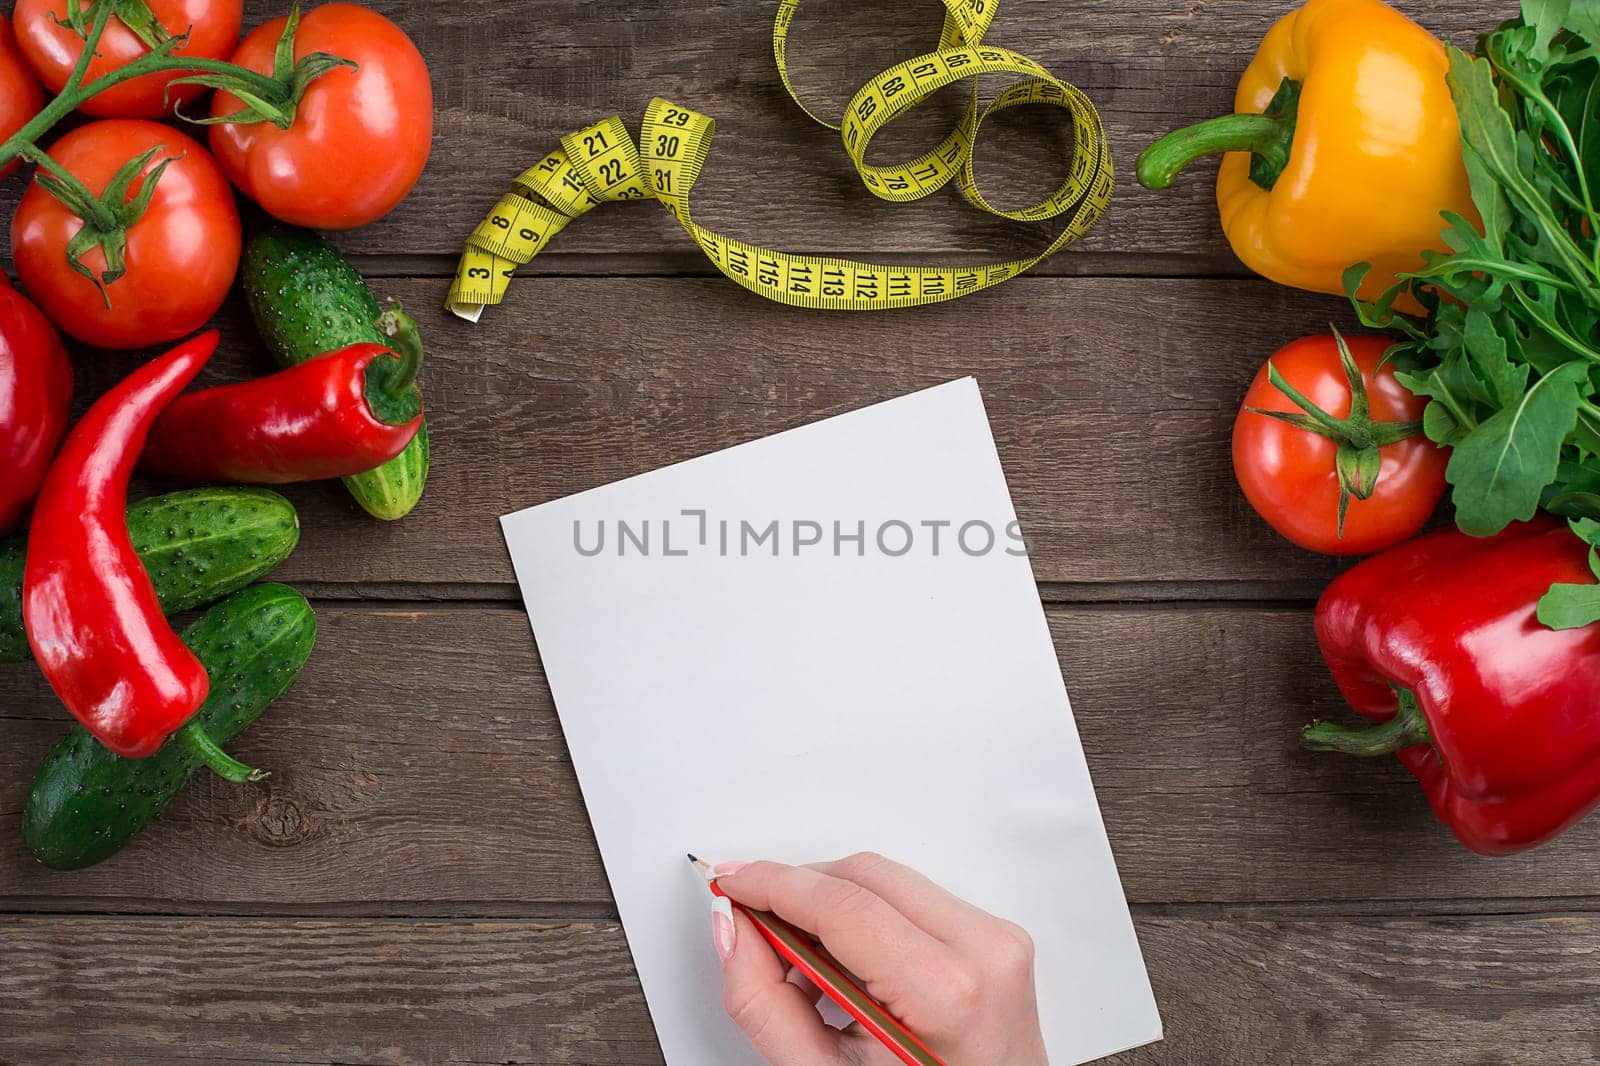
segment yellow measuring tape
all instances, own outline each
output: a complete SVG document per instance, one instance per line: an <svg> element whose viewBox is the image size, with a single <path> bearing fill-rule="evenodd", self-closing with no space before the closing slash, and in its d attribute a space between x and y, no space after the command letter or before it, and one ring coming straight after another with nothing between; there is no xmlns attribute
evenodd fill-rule
<svg viewBox="0 0 1600 1066"><path fill-rule="evenodd" d="M867 188L882 199L904 203L928 196L954 179L967 202L990 214L1023 222L1068 216L1064 230L1039 254L998 264L965 267L872 265L844 259L790 254L723 237L693 222L688 198L708 155L715 124L712 118L658 97L647 106L637 143L616 115L562 138L560 147L522 174L469 239L448 298L448 308L470 321L502 300L517 268L533 259L571 221L606 201L660 200L724 275L762 296L789 305L837 310L875 310L934 303L973 293L1020 274L1088 232L1105 212L1113 190L1113 165L1098 111L1084 94L1023 54L981 43L999 0L943 0L946 16L937 50L895 65L871 79L849 102L841 126L823 121L803 105L791 82L786 63L787 32L801 0L781 0L773 32L774 55L782 82L798 106L819 123L841 132L844 146ZM1030 104L1061 106L1071 114L1075 141L1070 175L1048 198L1030 207L1010 212L990 205L978 190L973 170L973 150L982 121L995 112ZM884 167L866 163L865 154L873 137L895 119L946 85L985 74L1022 75L980 112L976 80L963 118L935 149L908 162Z"/></svg>

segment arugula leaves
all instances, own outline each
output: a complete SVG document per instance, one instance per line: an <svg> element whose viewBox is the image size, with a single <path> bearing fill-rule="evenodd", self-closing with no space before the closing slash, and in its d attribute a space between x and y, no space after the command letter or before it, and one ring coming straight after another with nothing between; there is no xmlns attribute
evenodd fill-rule
<svg viewBox="0 0 1600 1066"><path fill-rule="evenodd" d="M1579 628L1600 621L1600 584L1557 583L1541 600L1537 609L1538 619L1544 624L1555 629ZM1590 519L1580 519L1573 522L1574 531L1592 543L1600 539L1600 524ZM1596 577L1600 579L1600 550L1591 547L1588 564Z"/></svg>
<svg viewBox="0 0 1600 1066"><path fill-rule="evenodd" d="M1587 384L1587 368L1580 362L1570 362L1537 380L1513 405L1502 407L1456 445L1445 473L1452 486L1458 527L1474 536L1489 536L1501 530L1511 521L1531 519L1537 510L1545 487L1555 478L1563 443L1576 427L1579 383Z"/></svg>
<svg viewBox="0 0 1600 1066"><path fill-rule="evenodd" d="M1447 472L1461 529L1486 537L1542 508L1572 518L1575 533L1600 549L1600 181L1600 0L1522 0L1521 16L1481 38L1477 58L1451 47L1448 81L1459 117L1465 164L1480 221L1445 214L1447 253L1425 252L1423 265L1373 302L1355 304L1365 325L1399 330L1405 337L1389 352L1404 386L1428 400L1423 428L1432 441L1454 448ZM1560 585L1541 603L1541 619L1562 628L1600 621L1600 586ZM1411 293L1427 311L1421 320L1400 315L1392 306L1402 291ZM1353 299L1367 271L1363 264L1348 271L1344 282Z"/></svg>

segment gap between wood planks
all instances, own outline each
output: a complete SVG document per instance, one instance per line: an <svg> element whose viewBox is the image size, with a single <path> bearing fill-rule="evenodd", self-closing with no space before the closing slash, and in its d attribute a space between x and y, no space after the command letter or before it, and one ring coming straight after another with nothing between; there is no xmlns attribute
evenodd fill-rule
<svg viewBox="0 0 1600 1066"><path fill-rule="evenodd" d="M430 920L527 923L618 922L620 918L611 901L575 902L541 901L345 901L295 904L287 908L265 903L230 902L224 905L200 905L170 899L41 897L0 898L0 917L53 918L113 918L137 921L159 921L183 918L203 920L268 919L285 921L355 919L370 922ZM1600 912L1600 896L1521 898L1289 901L1130 903L1133 918L1190 921L1291 922L1370 921L1376 919L1415 920L1459 918L1533 918L1589 917Z"/></svg>
<svg viewBox="0 0 1600 1066"><path fill-rule="evenodd" d="M1048 607L1111 607L1143 605L1196 609L1235 608L1259 610L1308 608L1314 605L1326 583L1309 579L1277 582L1150 581L1146 582L1039 582L1040 599ZM367 582L350 583L297 578L291 583L312 601L385 610L412 608L424 610L520 607L522 600L516 585L508 582L457 583Z"/></svg>

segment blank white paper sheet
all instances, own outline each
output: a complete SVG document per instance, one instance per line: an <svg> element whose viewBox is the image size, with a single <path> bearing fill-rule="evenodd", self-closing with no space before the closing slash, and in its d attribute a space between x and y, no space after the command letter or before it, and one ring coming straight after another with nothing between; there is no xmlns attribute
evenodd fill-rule
<svg viewBox="0 0 1600 1066"><path fill-rule="evenodd" d="M1085 1062L1161 1038L1161 1025L1069 705L1069 700L976 381L968 378L506 516L502 522L533 630L668 1066L758 1066L760 1060L721 1010L720 966L711 941L708 892L684 858L688 850L714 861L763 858L800 863L872 849L920 869L958 894L1029 929L1037 942L1040 1007L1053 1066Z"/></svg>

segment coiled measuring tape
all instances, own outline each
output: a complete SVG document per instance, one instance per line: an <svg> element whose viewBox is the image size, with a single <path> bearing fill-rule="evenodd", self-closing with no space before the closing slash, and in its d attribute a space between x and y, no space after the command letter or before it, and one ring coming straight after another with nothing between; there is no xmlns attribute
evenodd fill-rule
<svg viewBox="0 0 1600 1066"><path fill-rule="evenodd" d="M617 115L563 137L558 148L521 175L468 240L446 304L455 314L476 323L484 308L501 302L518 267L534 259L567 224L605 202L651 199L661 202L722 274L767 299L795 306L836 310L877 310L934 303L978 292L1024 272L1088 232L1105 212L1114 189L1113 164L1099 113L1084 94L1021 53L981 43L999 0L943 0L946 12L938 49L878 73L852 97L840 126L819 119L799 99L786 66L787 31L802 0L781 0L773 32L773 53L782 82L796 104L814 120L841 133L845 149L867 188L882 199L901 203L927 197L954 179L967 202L990 214L1027 223L1067 216L1063 231L1039 254L998 264L964 267L875 265L837 258L789 254L721 236L693 222L688 198L708 156L715 120L662 97L650 101L636 142ZM973 153L980 126L990 114L1031 103L1058 106L1071 114L1074 144L1070 174L1049 197L1030 207L1010 212L988 204L975 184ZM976 80L963 118L936 148L906 163L881 167L864 162L868 144L885 126L944 86L985 74L1021 75L980 112Z"/></svg>

